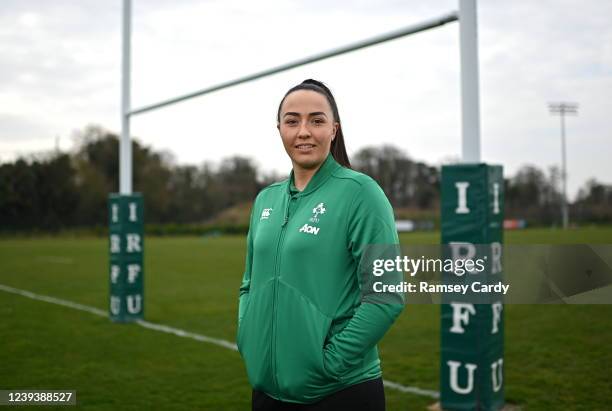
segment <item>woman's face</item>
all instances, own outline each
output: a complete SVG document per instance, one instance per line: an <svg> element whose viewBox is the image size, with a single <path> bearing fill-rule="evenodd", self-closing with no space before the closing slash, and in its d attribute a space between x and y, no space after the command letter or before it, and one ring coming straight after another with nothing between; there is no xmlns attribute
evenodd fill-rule
<svg viewBox="0 0 612 411"><path fill-rule="evenodd" d="M334 138L339 125L334 119L331 108L325 96L317 92L309 90L299 90L291 93L286 97L282 105L278 127L284 147L294 166L306 169L316 168L324 161L329 153L331 144Z"/></svg>

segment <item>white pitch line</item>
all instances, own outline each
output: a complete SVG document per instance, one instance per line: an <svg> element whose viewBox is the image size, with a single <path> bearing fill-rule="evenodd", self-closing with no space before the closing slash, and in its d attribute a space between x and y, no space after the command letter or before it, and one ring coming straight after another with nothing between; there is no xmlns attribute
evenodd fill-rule
<svg viewBox="0 0 612 411"><path fill-rule="evenodd" d="M228 341L190 332L161 324L157 324L142 320L139 320L135 322L142 327L175 335L180 337L189 338L202 342L205 342L213 344L236 351L237 351L237 345L234 343Z"/></svg>
<svg viewBox="0 0 612 411"><path fill-rule="evenodd" d="M16 294L36 300L43 301L91 313L100 316L107 317L108 313L107 312L94 307L84 305L65 300L60 299L48 296L38 294L25 290L19 289L4 285L0 284L0 289L7 292Z"/></svg>
<svg viewBox="0 0 612 411"><path fill-rule="evenodd" d="M29 291L0 284L0 290L26 297L31 299L55 304L82 311L88 312L95 315L108 318L108 312L97 308L57 298L34 293ZM138 320L133 322L145 328L199 341L214 344L237 352L237 347L235 343L228 341L190 332L169 326L157 324L142 320ZM416 387L406 386L387 380L383 380L384 386L402 392L431 397L435 399L439 399L439 393L435 391L423 389Z"/></svg>
<svg viewBox="0 0 612 411"><path fill-rule="evenodd" d="M383 380L384 386L406 393L410 393L423 396L427 396L435 399L439 399L440 394L436 391L418 388L419 387L404 386L398 383L393 382L388 380Z"/></svg>

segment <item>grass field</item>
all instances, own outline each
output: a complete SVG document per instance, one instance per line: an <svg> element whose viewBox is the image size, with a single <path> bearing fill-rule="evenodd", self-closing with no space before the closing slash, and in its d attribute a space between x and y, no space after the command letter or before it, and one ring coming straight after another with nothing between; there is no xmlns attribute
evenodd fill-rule
<svg viewBox="0 0 612 411"><path fill-rule="evenodd" d="M0 291L0 389L76 389L80 410L141 410L145 409L174 410L250 410L250 390L241 358L237 352L223 347L144 328L134 324L113 324L108 319L85 312ZM612 410L612 305L588 306L515 306L506 306L505 379L507 400L522 405L524 410ZM241 237L191 238L147 238L145 257L146 320L217 338L235 341L238 288L243 269L245 238ZM39 238L0 241L0 284L107 310L108 292L107 265L107 241L103 239ZM403 385L438 391L439 374L439 306L409 306L380 344L384 378ZM505 243L612 243L612 227L564 231L543 229L506 233ZM387 410L423 410L433 399L386 388ZM402 235L402 244L425 244L440 241L437 233Z"/></svg>

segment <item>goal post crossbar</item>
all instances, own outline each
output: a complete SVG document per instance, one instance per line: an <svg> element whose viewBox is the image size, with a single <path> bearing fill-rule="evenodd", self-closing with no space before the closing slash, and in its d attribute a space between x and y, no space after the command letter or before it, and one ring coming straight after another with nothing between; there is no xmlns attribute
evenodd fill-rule
<svg viewBox="0 0 612 411"><path fill-rule="evenodd" d="M303 58L235 79L217 84L203 89L131 110L125 113L130 116L140 114L210 93L289 70L298 67L333 57L378 44L396 39L427 30L441 26L459 19L457 12L452 12L442 16L428 20L386 33L322 52Z"/></svg>

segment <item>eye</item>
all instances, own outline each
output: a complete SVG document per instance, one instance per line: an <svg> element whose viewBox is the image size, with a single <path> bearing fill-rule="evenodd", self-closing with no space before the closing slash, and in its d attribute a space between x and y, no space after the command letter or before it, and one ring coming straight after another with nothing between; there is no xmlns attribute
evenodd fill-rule
<svg viewBox="0 0 612 411"><path fill-rule="evenodd" d="M323 118L315 118L314 120L313 118L313 123L317 125L320 125L326 122L325 121Z"/></svg>
<svg viewBox="0 0 612 411"><path fill-rule="evenodd" d="M285 124L289 125L293 125L297 124L297 120L293 119L287 119L286 121L285 119Z"/></svg>

